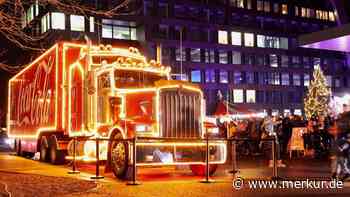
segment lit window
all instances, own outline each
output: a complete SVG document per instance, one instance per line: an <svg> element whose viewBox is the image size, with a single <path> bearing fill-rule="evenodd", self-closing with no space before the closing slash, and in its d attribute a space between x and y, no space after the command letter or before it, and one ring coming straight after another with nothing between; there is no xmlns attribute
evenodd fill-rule
<svg viewBox="0 0 350 197"><path fill-rule="evenodd" d="M214 83L216 82L215 77L215 70L211 69L210 70L206 70L205 73L205 82L208 83Z"/></svg>
<svg viewBox="0 0 350 197"><path fill-rule="evenodd" d="M89 17L89 26L90 30L89 28L90 32L94 32L94 25L95 25L94 21L94 17Z"/></svg>
<svg viewBox="0 0 350 197"><path fill-rule="evenodd" d="M196 49L192 49L190 50L191 60L193 62L200 62L200 49L198 48L194 48Z"/></svg>
<svg viewBox="0 0 350 197"><path fill-rule="evenodd" d="M300 76L299 74L293 74L293 85L296 86L300 86L301 85L301 81Z"/></svg>
<svg viewBox="0 0 350 197"><path fill-rule="evenodd" d="M242 41L241 34L242 36L241 32L231 32L231 44L234 45L241 46Z"/></svg>
<svg viewBox="0 0 350 197"><path fill-rule="evenodd" d="M228 44L228 35L227 31L225 31L219 30L218 33L218 43L221 44Z"/></svg>
<svg viewBox="0 0 350 197"><path fill-rule="evenodd" d="M284 115L283 113L284 117L290 116L289 115L291 114L291 110L289 109L284 109Z"/></svg>
<svg viewBox="0 0 350 197"><path fill-rule="evenodd" d="M244 0L230 0L230 2L231 6L239 8L244 8Z"/></svg>
<svg viewBox="0 0 350 197"><path fill-rule="evenodd" d="M241 89L234 89L233 92L233 97L234 103L243 103L244 101L243 90Z"/></svg>
<svg viewBox="0 0 350 197"><path fill-rule="evenodd" d="M273 109L271 115L274 116L279 116L279 110L277 109Z"/></svg>
<svg viewBox="0 0 350 197"><path fill-rule="evenodd" d="M263 6L264 8L263 4L263 1L259 0L257 2L257 11L263 11Z"/></svg>
<svg viewBox="0 0 350 197"><path fill-rule="evenodd" d="M280 75L281 74L277 73L271 72L273 73L268 73L268 81L270 85L280 85Z"/></svg>
<svg viewBox="0 0 350 197"><path fill-rule="evenodd" d="M294 8L295 12L295 16L299 16L299 10L298 6L295 6Z"/></svg>
<svg viewBox="0 0 350 197"><path fill-rule="evenodd" d="M44 15L41 20L41 33L43 33L50 29L50 17L49 13L45 15Z"/></svg>
<svg viewBox="0 0 350 197"><path fill-rule="evenodd" d="M228 83L228 72L225 70L220 70L219 73L219 82L222 83Z"/></svg>
<svg viewBox="0 0 350 197"><path fill-rule="evenodd" d="M186 54L184 49L181 50L181 48L176 48L175 51L176 61L186 61Z"/></svg>
<svg viewBox="0 0 350 197"><path fill-rule="evenodd" d="M306 8L302 7L301 10L301 16L303 17L307 17Z"/></svg>
<svg viewBox="0 0 350 197"><path fill-rule="evenodd" d="M244 45L247 47L254 47L254 34L252 33L244 33Z"/></svg>
<svg viewBox="0 0 350 197"><path fill-rule="evenodd" d="M308 74L304 74L304 86L309 86L310 84L310 75Z"/></svg>
<svg viewBox="0 0 350 197"><path fill-rule="evenodd" d="M85 23L84 16L72 15L70 15L70 26L72 31L85 31Z"/></svg>
<svg viewBox="0 0 350 197"><path fill-rule="evenodd" d="M273 67L278 67L278 56L275 54L270 54L270 66Z"/></svg>
<svg viewBox="0 0 350 197"><path fill-rule="evenodd" d="M26 15L26 21L28 25L34 18L34 13L35 15L34 11L35 13L34 9L34 5L31 5L29 9L27 10Z"/></svg>
<svg viewBox="0 0 350 197"><path fill-rule="evenodd" d="M228 55L227 51L221 50L219 50L219 63L222 64L227 64L228 62Z"/></svg>
<svg viewBox="0 0 350 197"><path fill-rule="evenodd" d="M255 103L256 101L256 91L254 90L246 90L246 102L249 103Z"/></svg>
<svg viewBox="0 0 350 197"><path fill-rule="evenodd" d="M52 14L51 12L51 19L52 29L57 29L64 30L65 28L65 17L64 13L53 12Z"/></svg>
<svg viewBox="0 0 350 197"><path fill-rule="evenodd" d="M213 50L207 50L209 49L205 50L205 63L215 63L215 51Z"/></svg>
<svg viewBox="0 0 350 197"><path fill-rule="evenodd" d="M192 70L191 73L191 81L196 83L200 83L201 81L201 74L200 70Z"/></svg>
<svg viewBox="0 0 350 197"><path fill-rule="evenodd" d="M102 37L105 38L121 39L126 40L136 40L136 27L130 22L116 20L102 19Z"/></svg>
<svg viewBox="0 0 350 197"><path fill-rule="evenodd" d="M108 25L102 25L102 37L105 38L113 38L113 27Z"/></svg>
<svg viewBox="0 0 350 197"><path fill-rule="evenodd" d="M232 64L241 64L241 53L236 51L232 51Z"/></svg>
<svg viewBox="0 0 350 197"><path fill-rule="evenodd" d="M282 81L281 85L287 86L291 84L290 83L289 74L287 73L282 73L281 77Z"/></svg>
<svg viewBox="0 0 350 197"><path fill-rule="evenodd" d="M302 110L300 109L294 109L294 113L293 114L298 116L302 116Z"/></svg>
<svg viewBox="0 0 350 197"><path fill-rule="evenodd" d="M270 12L270 2L268 1L264 1L264 11L266 12Z"/></svg>
<svg viewBox="0 0 350 197"><path fill-rule="evenodd" d="M252 0L247 0L247 8L248 10L252 9Z"/></svg>
<svg viewBox="0 0 350 197"><path fill-rule="evenodd" d="M283 15L287 15L288 13L288 5L286 4L282 4L282 13Z"/></svg>
<svg viewBox="0 0 350 197"><path fill-rule="evenodd" d="M265 46L265 36L263 35L257 35L257 47L259 47L264 48Z"/></svg>
<svg viewBox="0 0 350 197"><path fill-rule="evenodd" d="M288 49L289 48L288 45L288 38L280 37L282 38L278 38L280 39L279 42L279 48L284 49Z"/></svg>
<svg viewBox="0 0 350 197"><path fill-rule="evenodd" d="M331 21L335 21L336 20L335 17L335 12L330 11L329 14L329 20Z"/></svg>

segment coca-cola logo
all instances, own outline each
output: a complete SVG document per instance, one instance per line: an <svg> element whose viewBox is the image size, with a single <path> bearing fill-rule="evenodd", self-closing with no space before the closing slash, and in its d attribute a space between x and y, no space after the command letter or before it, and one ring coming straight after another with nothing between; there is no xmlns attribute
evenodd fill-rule
<svg viewBox="0 0 350 197"><path fill-rule="evenodd" d="M48 125L50 118L50 107L55 101L53 96L54 92L54 85L50 85L54 79L51 75L54 68L54 56L52 55L40 62L39 62L34 71L29 73L34 73L34 77L26 76L20 81L19 90L19 95L17 103L18 111L18 126L27 126Z"/></svg>

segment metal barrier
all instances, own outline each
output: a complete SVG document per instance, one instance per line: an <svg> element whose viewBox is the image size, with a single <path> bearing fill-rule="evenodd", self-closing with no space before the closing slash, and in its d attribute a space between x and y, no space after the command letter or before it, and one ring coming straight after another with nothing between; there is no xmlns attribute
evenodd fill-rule
<svg viewBox="0 0 350 197"><path fill-rule="evenodd" d="M209 144L210 141L221 141L232 142L232 172L234 176L238 171L237 166L236 155L237 157L236 150L237 142L242 141L253 141L252 139L246 138L211 138L211 140L208 136L204 139L192 138L174 138L140 137L136 137L129 139L107 139L82 137L76 138L78 137L73 137L73 152L72 171L67 172L70 174L78 174L79 172L76 165L76 144L78 140L85 141L96 141L96 159L95 166L96 164L95 176L91 177L91 179L103 179L104 177L99 175L100 168L99 147L100 141L109 141L107 142L116 141L121 141L128 142L132 143L133 150L132 157L132 177L131 181L127 182L127 185L138 185L141 183L137 181L137 164L136 160L137 156L137 141L140 140L151 143L155 140L162 141L171 142L175 142L179 141L184 142L184 141L195 142L201 142L205 141L206 144L205 179L200 181L203 183L211 183L215 181L210 178L210 164L209 159L210 155ZM266 139L262 139L259 141L272 141L272 152L273 166L272 179L279 179L278 174L276 152L276 138L268 138Z"/></svg>

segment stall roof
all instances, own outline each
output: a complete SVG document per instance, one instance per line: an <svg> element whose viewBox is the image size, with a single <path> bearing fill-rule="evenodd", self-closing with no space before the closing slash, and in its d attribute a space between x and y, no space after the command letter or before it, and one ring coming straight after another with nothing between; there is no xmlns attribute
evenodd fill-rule
<svg viewBox="0 0 350 197"><path fill-rule="evenodd" d="M320 49L337 51L346 52L350 52L350 23L337 27L328 29L321 31L303 35L299 37L299 46L305 48L309 48Z"/></svg>

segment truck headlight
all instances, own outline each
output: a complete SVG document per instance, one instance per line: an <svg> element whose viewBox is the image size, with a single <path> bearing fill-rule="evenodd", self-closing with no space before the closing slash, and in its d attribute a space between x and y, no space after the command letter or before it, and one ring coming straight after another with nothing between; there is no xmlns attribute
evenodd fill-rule
<svg viewBox="0 0 350 197"><path fill-rule="evenodd" d="M151 126L143 124L139 124L135 126L135 131L138 132L147 132L152 130L151 127Z"/></svg>
<svg viewBox="0 0 350 197"><path fill-rule="evenodd" d="M207 133L218 134L219 132L219 128L218 127L214 127L212 128L207 128Z"/></svg>

